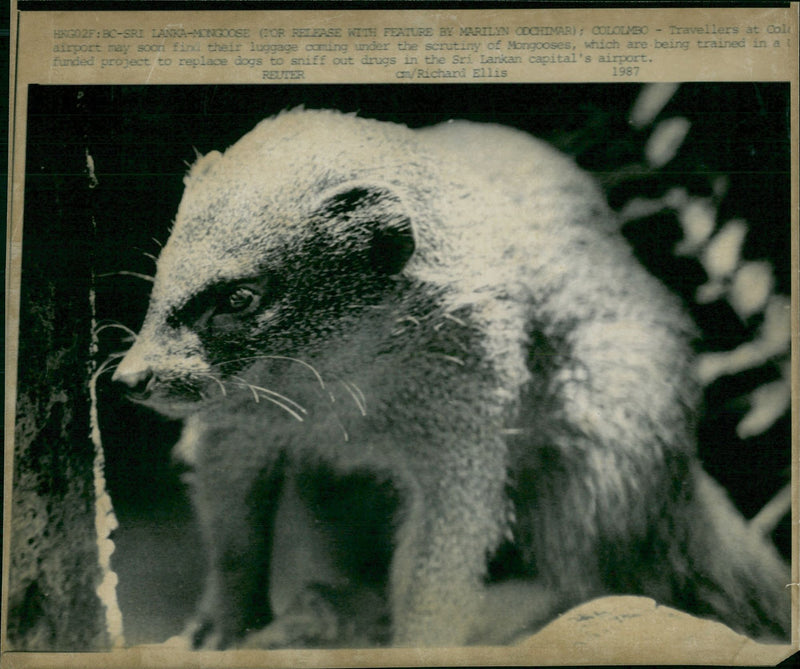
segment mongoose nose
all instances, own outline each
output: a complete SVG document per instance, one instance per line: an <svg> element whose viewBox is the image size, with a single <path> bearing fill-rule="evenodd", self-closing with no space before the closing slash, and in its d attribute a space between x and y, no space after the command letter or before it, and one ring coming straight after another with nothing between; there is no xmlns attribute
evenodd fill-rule
<svg viewBox="0 0 800 669"><path fill-rule="evenodd" d="M125 370L121 364L114 374L112 380L123 384L127 386L133 395L143 398L149 395L150 391L150 387L154 378L154 372L148 367L135 370Z"/></svg>

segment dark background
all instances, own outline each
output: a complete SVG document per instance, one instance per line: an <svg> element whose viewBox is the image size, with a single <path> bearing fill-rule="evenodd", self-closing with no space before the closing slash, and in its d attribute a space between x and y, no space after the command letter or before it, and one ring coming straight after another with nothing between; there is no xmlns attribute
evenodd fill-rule
<svg viewBox="0 0 800 669"><path fill-rule="evenodd" d="M35 286L52 278L71 304L86 305L84 313L55 321L55 338L75 338L75 321L89 319L88 296L94 291L97 321L114 320L138 331L146 308L150 283L124 272L152 274L160 242L165 241L183 189L182 178L197 154L228 147L264 117L294 106L333 108L418 127L457 117L516 126L553 142L606 184L610 204L619 209L636 196L656 197L676 185L698 195L709 195L714 177L726 175L731 185L718 210L718 223L737 216L751 223L743 255L773 263L778 292L788 294L790 278L789 86L784 84L731 84L690 84L682 85L658 117L683 116L691 122L691 130L676 157L656 172L624 170L642 162L642 148L653 128L633 129L626 117L641 88L637 85L552 85L130 86L32 86L29 91L22 282L22 311L37 309ZM97 389L108 486L121 526L113 537L118 547L113 560L120 577L119 595L129 642L156 641L178 632L193 606L203 562L178 469L168 456L179 427L123 400L105 374ZM748 408L744 394L777 377L777 366L771 364L717 380L707 389L699 452L707 470L725 486L745 515L752 516L789 480L790 426L788 413L763 435L740 441L734 429ZM702 331L697 350L730 350L753 337L761 321L758 315L743 322L724 300L699 306L692 297L707 276L695 258L677 258L672 251L682 234L674 212L665 211L627 223L623 230L643 263L682 297ZM120 329L103 330L95 363L129 345ZM789 556L789 518L773 534L778 547ZM70 269L89 262L95 278L79 279ZM24 384L23 368L39 364L35 356L20 361L20 382Z"/></svg>

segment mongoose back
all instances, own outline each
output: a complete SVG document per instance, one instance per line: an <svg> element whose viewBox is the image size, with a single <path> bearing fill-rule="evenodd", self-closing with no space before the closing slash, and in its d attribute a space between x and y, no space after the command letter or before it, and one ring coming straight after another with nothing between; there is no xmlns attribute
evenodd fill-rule
<svg viewBox="0 0 800 669"><path fill-rule="evenodd" d="M522 132L493 125L453 122L420 130L333 112L296 109L266 120L228 149L201 157L189 172L173 229L159 259L149 309L140 333L114 374L135 400L185 422L177 453L193 467L193 496L209 559L206 590L186 634L194 647L390 644L408 646L509 642L586 598L611 593L639 593L763 638L786 638L789 626L788 570L771 546L754 535L696 460L694 431L699 389L692 375L691 326L677 301L635 261L594 182L564 156Z"/></svg>

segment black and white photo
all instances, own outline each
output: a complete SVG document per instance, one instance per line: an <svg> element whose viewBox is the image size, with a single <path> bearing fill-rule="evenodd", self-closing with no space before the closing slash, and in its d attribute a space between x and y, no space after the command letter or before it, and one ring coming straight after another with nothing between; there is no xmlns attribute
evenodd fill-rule
<svg viewBox="0 0 800 669"><path fill-rule="evenodd" d="M520 643L585 601L631 594L727 627L758 642L789 643L791 630L790 417L791 172L788 84L777 82L697 83L587 84L30 86L28 93L16 418L11 562L8 568L8 645L23 651L92 650L112 640L97 621L118 608L115 640L124 645L169 643L185 650L493 646ZM99 570L84 569L93 557L94 487L99 472L107 490L110 551ZM60 620L49 607L67 601L82 613ZM69 546L48 537L47 522L77 541Z"/></svg>

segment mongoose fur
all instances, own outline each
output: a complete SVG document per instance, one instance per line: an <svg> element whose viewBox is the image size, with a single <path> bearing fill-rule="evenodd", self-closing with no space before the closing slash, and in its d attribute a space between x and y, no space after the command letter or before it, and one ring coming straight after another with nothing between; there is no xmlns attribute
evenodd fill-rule
<svg viewBox="0 0 800 669"><path fill-rule="evenodd" d="M763 638L786 638L789 628L788 569L769 544L755 536L696 460L694 428L699 391L692 373L691 326L676 299L642 269L620 237L599 189L569 159L522 132L494 125L453 122L419 130L333 112L297 109L266 120L226 151L201 157L190 171L173 230L159 258L149 309L139 335L114 374L138 401L185 422L177 452L192 465L195 506L209 556L207 587L188 633L195 647L389 644L407 646L508 642L586 598L609 593L639 593Z"/></svg>

